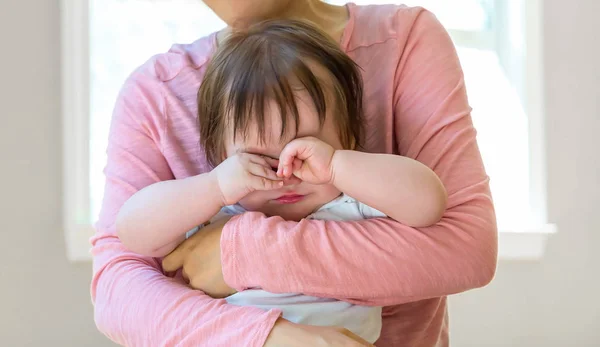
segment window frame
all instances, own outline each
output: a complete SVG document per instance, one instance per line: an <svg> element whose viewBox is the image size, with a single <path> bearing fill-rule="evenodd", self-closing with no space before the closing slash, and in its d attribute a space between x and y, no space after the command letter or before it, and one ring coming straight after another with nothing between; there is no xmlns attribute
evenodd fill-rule
<svg viewBox="0 0 600 347"><path fill-rule="evenodd" d="M89 239L94 235L94 228L91 221L90 184L90 68L89 1L61 0L62 88L63 152L63 225L68 259L74 262L89 261L91 257ZM543 73L543 51L542 0L522 0L526 18L524 30L526 46L522 48L521 62L524 73L521 77L527 82L523 84L524 107L528 118L529 130L529 162L530 204L532 208L532 225L524 226L519 230L499 230L499 258L504 259L531 260L540 259L543 255L548 236L556 232L556 226L547 222L546 208L546 163L544 122ZM450 30L450 33L457 44L463 40L482 41L469 32L459 32Z"/></svg>
<svg viewBox="0 0 600 347"><path fill-rule="evenodd" d="M89 5L88 1L61 0L60 6L61 20L62 107L63 153L63 225L68 259L72 261L86 261L91 259L89 238L94 235L94 228L91 221L90 198L90 182L89 167L90 157L89 146L90 142L89 133L90 114L89 107L90 103L89 90L90 77L89 50Z"/></svg>

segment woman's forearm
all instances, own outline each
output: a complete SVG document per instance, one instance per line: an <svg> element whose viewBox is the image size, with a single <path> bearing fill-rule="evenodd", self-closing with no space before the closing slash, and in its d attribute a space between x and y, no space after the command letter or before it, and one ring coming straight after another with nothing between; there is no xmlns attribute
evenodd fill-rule
<svg viewBox="0 0 600 347"><path fill-rule="evenodd" d="M213 299L199 291L193 290L179 281L167 277L160 271L160 267L155 259L140 256L124 248L117 238L100 230L93 241L94 267L94 274L92 282L92 296L95 312L94 317L98 329L118 344L128 346L197 346L201 345L218 346L247 346L262 347L280 314L277 310L267 311L251 307L244 307L229 305L223 300Z"/></svg>
<svg viewBox="0 0 600 347"><path fill-rule="evenodd" d="M217 182L212 175L208 173L184 179L164 181L153 184L141 190L132 196L122 207L117 218L117 232L124 245L131 250L139 254L156 257L164 256L174 249L185 237L186 232L207 221L217 213L222 206L222 200Z"/></svg>
<svg viewBox="0 0 600 347"><path fill-rule="evenodd" d="M443 185L435 173L426 166L413 159L391 154L376 154L345 150L339 150L335 152L333 161L334 173L334 185L340 190L358 200L381 211L391 218L408 226L421 227L432 225L439 221L446 207L447 195Z"/></svg>
<svg viewBox="0 0 600 347"><path fill-rule="evenodd" d="M287 222L278 217L267 218L261 214L251 212L232 218L223 230L221 241L223 276L228 285L236 289L259 287L274 293L297 292L316 296L333 298L359 304L385 306L444 296L483 286L491 281L495 273L497 250L497 238L494 214L490 197L484 195L469 199L466 204L452 207L443 220L434 226L422 229L414 229L389 219L372 219L353 222L342 222L307 220L299 222Z"/></svg>

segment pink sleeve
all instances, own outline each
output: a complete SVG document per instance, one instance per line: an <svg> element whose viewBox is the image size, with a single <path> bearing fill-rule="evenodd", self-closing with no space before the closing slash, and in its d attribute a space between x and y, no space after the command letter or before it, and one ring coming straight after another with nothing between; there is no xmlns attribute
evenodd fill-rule
<svg viewBox="0 0 600 347"><path fill-rule="evenodd" d="M267 218L258 213L249 213L232 219L224 229L221 246L225 279L233 288L261 287L270 292L299 292L312 295L336 298L357 303L387 306L447 295L482 286L490 282L495 272L497 256L497 233L495 217L488 181L476 141L476 132L473 127L461 68L453 45L446 31L430 12L422 12L416 20L397 68L393 101L395 122L395 138L399 140L395 152L416 159L432 168L442 180L449 194L447 210L439 223L431 227L414 229L387 219L375 219L356 222L334 222L316 221L286 222L277 217Z"/></svg>
<svg viewBox="0 0 600 347"><path fill-rule="evenodd" d="M223 300L212 299L201 292L193 290L176 280L165 276L162 272L159 260L141 256L127 250L117 238L114 225L117 212L127 198L140 189L152 183L173 178L168 165L159 148L163 123L161 83L137 71L125 85L117 102L111 126L108 151L108 162L105 172L107 179L104 201L96 235L92 238L94 265L94 271L91 289L95 312L95 321L100 331L119 344L130 346L262 346L280 313L276 311L265 311L250 307L241 307L229 305Z"/></svg>

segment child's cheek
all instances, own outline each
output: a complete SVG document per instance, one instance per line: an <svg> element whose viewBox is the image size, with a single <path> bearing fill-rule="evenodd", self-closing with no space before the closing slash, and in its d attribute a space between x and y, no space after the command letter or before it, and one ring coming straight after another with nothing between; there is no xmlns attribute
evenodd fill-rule
<svg viewBox="0 0 600 347"><path fill-rule="evenodd" d="M261 210L268 202L270 200L266 193L262 191L256 191L247 195L239 201L239 205L243 207L246 211L257 211L262 212Z"/></svg>

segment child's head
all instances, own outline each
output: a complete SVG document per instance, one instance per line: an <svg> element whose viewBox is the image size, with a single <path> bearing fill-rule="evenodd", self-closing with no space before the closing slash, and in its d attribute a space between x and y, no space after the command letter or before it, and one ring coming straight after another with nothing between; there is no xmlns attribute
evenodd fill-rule
<svg viewBox="0 0 600 347"><path fill-rule="evenodd" d="M198 94L198 110L201 135L201 144L211 165L216 166L226 158L240 152L246 152L277 158L286 144L297 137L314 136L338 149L353 149L361 143L363 115L362 104L362 83L358 67L331 39L313 26L304 22L289 21L268 21L253 26L246 31L232 33L221 45L209 64ZM333 186L323 185L315 186L291 177L281 189L251 193L239 203L247 209L260 211L268 215L279 215L288 219L299 219L341 194ZM280 197L294 194L300 196L295 203L285 203Z"/></svg>

